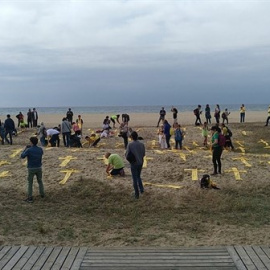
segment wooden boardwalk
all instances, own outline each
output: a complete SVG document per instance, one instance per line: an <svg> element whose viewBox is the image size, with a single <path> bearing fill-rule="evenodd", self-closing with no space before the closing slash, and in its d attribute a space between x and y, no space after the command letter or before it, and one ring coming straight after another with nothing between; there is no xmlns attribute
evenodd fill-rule
<svg viewBox="0 0 270 270"><path fill-rule="evenodd" d="M75 247L45 247L23 246L0 246L0 270L45 270L52 269L56 270L60 269L65 270L105 270L109 269L148 270L156 269L161 270L174 270L178 269L183 270L212 270L216 269L225 270L261 270L270 269L270 246L234 246L183 248L185 247L173 248L97 248Z"/></svg>

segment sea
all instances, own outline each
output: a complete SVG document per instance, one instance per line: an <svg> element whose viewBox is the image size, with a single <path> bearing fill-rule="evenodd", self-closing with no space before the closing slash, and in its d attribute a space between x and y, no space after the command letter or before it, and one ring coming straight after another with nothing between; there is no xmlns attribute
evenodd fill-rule
<svg viewBox="0 0 270 270"><path fill-rule="evenodd" d="M116 114L129 113L127 114L136 113L159 113L161 107L164 107L166 111L170 111L172 106L158 105L151 105L147 106L78 106L70 107L74 114ZM61 114L65 115L69 107L67 106L63 106L61 107L35 107L39 114ZM30 107L6 107L4 108L0 108L0 115L4 116L8 114L12 115L16 115L20 112L26 114ZM246 111L267 111L270 104L245 104ZM241 104L220 104L221 112L227 108L231 112L235 111L239 111ZM193 111L196 107L196 105L172 105L177 108L179 112L186 112ZM215 104L213 105L209 104L212 112L213 112L215 108ZM202 110L204 111L205 106L202 104ZM29 109L33 109L33 107Z"/></svg>

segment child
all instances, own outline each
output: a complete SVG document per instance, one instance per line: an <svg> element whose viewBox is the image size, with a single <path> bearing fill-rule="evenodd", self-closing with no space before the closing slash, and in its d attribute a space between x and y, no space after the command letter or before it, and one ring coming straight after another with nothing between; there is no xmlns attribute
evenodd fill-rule
<svg viewBox="0 0 270 270"><path fill-rule="evenodd" d="M229 113L227 107L223 113L222 114L223 123L222 121L223 125L225 122L226 121L228 125L228 114L229 116L230 112Z"/></svg>
<svg viewBox="0 0 270 270"><path fill-rule="evenodd" d="M174 134L175 136L175 149L178 149L178 144L181 150L182 148L183 132L182 132L180 124L177 124L176 127Z"/></svg>
<svg viewBox="0 0 270 270"><path fill-rule="evenodd" d="M207 122L204 122L202 129L202 135L204 138L204 140L203 145L206 146L207 146L208 132L208 127Z"/></svg>
<svg viewBox="0 0 270 270"><path fill-rule="evenodd" d="M100 140L100 136L94 133L90 135L90 136L91 137L87 136L85 138L88 143L88 147L93 146L91 147L96 147L98 143Z"/></svg>
<svg viewBox="0 0 270 270"><path fill-rule="evenodd" d="M166 149L167 147L166 139L165 137L163 125L161 125L161 126L158 130L158 139L161 149Z"/></svg>

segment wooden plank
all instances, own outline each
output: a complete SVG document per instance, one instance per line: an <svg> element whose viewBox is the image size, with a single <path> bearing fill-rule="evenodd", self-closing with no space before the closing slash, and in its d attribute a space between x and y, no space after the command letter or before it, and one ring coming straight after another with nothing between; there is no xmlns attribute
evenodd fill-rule
<svg viewBox="0 0 270 270"><path fill-rule="evenodd" d="M9 262L5 265L6 266L1 269L3 270L8 270L12 269L21 258L27 250L29 248L26 246L21 246L17 251L12 257L13 258L10 258Z"/></svg>
<svg viewBox="0 0 270 270"><path fill-rule="evenodd" d="M262 248L262 249L269 259L270 259L270 248L265 246L264 246L260 248Z"/></svg>
<svg viewBox="0 0 270 270"><path fill-rule="evenodd" d="M79 252L78 252L76 257L72 265L70 270L79 270L80 268L81 263L83 262L83 259L88 249L89 248L83 247L79 249Z"/></svg>
<svg viewBox="0 0 270 270"><path fill-rule="evenodd" d="M24 266L22 269L23 270L27 270L32 269L32 268L36 262L38 260L45 249L45 247L37 247L36 249Z"/></svg>
<svg viewBox="0 0 270 270"><path fill-rule="evenodd" d="M263 270L267 270L267 269L263 263L260 258L256 253L251 246L244 246L244 248L257 269Z"/></svg>
<svg viewBox="0 0 270 270"><path fill-rule="evenodd" d="M236 265L238 270L245 270L247 269L243 263L237 252L233 246L227 246L227 248L228 252Z"/></svg>
<svg viewBox="0 0 270 270"><path fill-rule="evenodd" d="M31 257L34 252L35 252L36 248L37 247L31 246L29 246L27 251L24 254L13 268L12 270L21 270L26 263Z"/></svg>
<svg viewBox="0 0 270 270"><path fill-rule="evenodd" d="M42 269L42 267L50 255L53 250L52 246L47 248L46 247L36 262L31 270L38 270Z"/></svg>
<svg viewBox="0 0 270 270"><path fill-rule="evenodd" d="M72 247L64 263L61 268L61 270L69 270L71 267L79 251L79 248L77 247Z"/></svg>
<svg viewBox="0 0 270 270"><path fill-rule="evenodd" d="M56 261L55 260L55 264L52 266L51 270L57 270L62 269L62 266L68 255L70 250L71 249L67 247L63 247Z"/></svg>
<svg viewBox="0 0 270 270"><path fill-rule="evenodd" d="M257 246L253 246L253 248L256 253L260 258L268 270L269 268L270 270L270 259L262 249L262 248Z"/></svg>
<svg viewBox="0 0 270 270"><path fill-rule="evenodd" d="M0 261L2 259L11 248L10 246L6 246L2 247L2 248L0 252Z"/></svg>
<svg viewBox="0 0 270 270"><path fill-rule="evenodd" d="M257 270L256 266L254 264L248 255L245 250L242 246L235 246L235 249L240 257L244 265L246 266L247 270Z"/></svg>
<svg viewBox="0 0 270 270"><path fill-rule="evenodd" d="M43 265L41 265L40 269L51 269L52 265L53 266L57 259L62 249L62 247L54 247L56 248L52 248L52 250L48 257L47 258Z"/></svg>
<svg viewBox="0 0 270 270"><path fill-rule="evenodd" d="M2 269L10 260L15 255L19 248L18 246L13 246L15 247L11 247L8 251L8 253L7 251L2 259L1 258L0 265L0 269Z"/></svg>

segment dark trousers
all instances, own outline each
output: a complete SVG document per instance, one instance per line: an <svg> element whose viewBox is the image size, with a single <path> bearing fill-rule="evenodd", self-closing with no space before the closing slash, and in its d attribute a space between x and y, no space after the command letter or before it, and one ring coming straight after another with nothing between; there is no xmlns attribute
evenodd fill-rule
<svg viewBox="0 0 270 270"><path fill-rule="evenodd" d="M14 131L10 130L6 130L5 133L5 140L6 140L8 144L12 145L13 141L12 140L12 132ZM10 140L8 140L7 135L9 135Z"/></svg>
<svg viewBox="0 0 270 270"><path fill-rule="evenodd" d="M175 139L175 149L178 149L178 145L181 150L182 148L182 138L181 140L177 139L176 141Z"/></svg>
<svg viewBox="0 0 270 270"><path fill-rule="evenodd" d="M133 182L133 186L135 193L135 198L139 198L139 192L142 193L144 192L144 188L143 186L141 177L142 165L131 164L131 170Z"/></svg>
<svg viewBox="0 0 270 270"><path fill-rule="evenodd" d="M241 123L245 122L245 113L240 113L240 121Z"/></svg>
<svg viewBox="0 0 270 270"><path fill-rule="evenodd" d="M70 145L70 138L71 132L64 132L63 134L62 132L64 146L69 147Z"/></svg>
<svg viewBox="0 0 270 270"><path fill-rule="evenodd" d="M29 129L31 127L32 129L33 125L32 120L30 119L28 119L27 122Z"/></svg>
<svg viewBox="0 0 270 270"><path fill-rule="evenodd" d="M222 147L218 146L219 147L213 147L212 154L212 160L214 168L214 174L219 173L221 173L221 159L222 149L223 151Z"/></svg>
<svg viewBox="0 0 270 270"><path fill-rule="evenodd" d="M170 135L165 135L167 146L168 148L172 147L170 145L170 141L171 135L169 134Z"/></svg>
<svg viewBox="0 0 270 270"><path fill-rule="evenodd" d="M126 132L124 132L123 134L122 132L122 137L124 141L124 146L126 150L128 143L128 137Z"/></svg>
<svg viewBox="0 0 270 270"><path fill-rule="evenodd" d="M196 115L195 125L200 124L202 124L201 121L200 115Z"/></svg>
<svg viewBox="0 0 270 270"><path fill-rule="evenodd" d="M267 118L265 126L268 126L268 123L270 119L270 116L267 117L269 118Z"/></svg>
<svg viewBox="0 0 270 270"><path fill-rule="evenodd" d="M53 134L55 135L52 135L51 139L49 141L52 147L55 147L57 145L58 148L60 144L59 134L58 136L58 134Z"/></svg>

